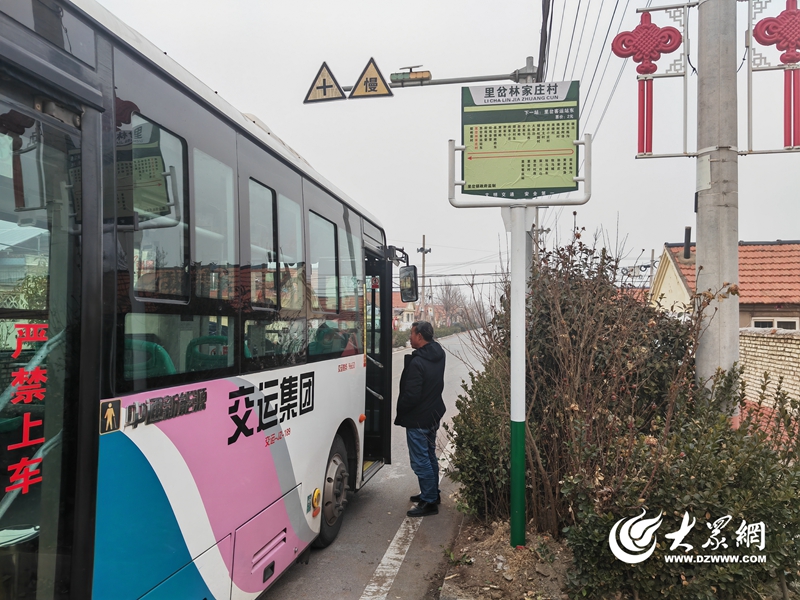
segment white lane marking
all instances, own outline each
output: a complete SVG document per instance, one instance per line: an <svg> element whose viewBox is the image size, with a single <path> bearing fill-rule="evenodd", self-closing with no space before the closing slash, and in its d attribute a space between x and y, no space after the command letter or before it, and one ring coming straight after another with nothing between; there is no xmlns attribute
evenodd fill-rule
<svg viewBox="0 0 800 600"><path fill-rule="evenodd" d="M422 517L406 517L402 523L376 569L370 582L359 600L385 600L397 574L403 562L412 541L423 519Z"/></svg>

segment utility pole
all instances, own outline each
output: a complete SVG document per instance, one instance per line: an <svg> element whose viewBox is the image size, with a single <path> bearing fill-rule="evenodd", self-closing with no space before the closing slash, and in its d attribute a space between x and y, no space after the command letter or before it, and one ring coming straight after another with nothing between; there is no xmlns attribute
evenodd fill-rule
<svg viewBox="0 0 800 600"><path fill-rule="evenodd" d="M535 230L538 226L535 220L532 230L527 232L525 239L525 254L526 258L525 265L526 272L525 277L525 282L530 277L534 260L534 253L537 253L537 263L538 261L538 246L535 241L538 235ZM518 71L520 81L531 84L537 81L538 70L533 62L533 57L530 56L526 58L526 67ZM536 207L536 216L538 220L538 207Z"/></svg>
<svg viewBox="0 0 800 600"><path fill-rule="evenodd" d="M737 3L730 0L706 0L698 5L699 30L697 136L698 151L697 162L697 292L711 290L713 294L738 281L738 179L736 18ZM730 370L739 357L738 342L739 320L738 296L732 295L719 301L715 299L708 308L703 323L705 330L699 343L696 358L698 382L706 382L719 368Z"/></svg>
<svg viewBox="0 0 800 600"><path fill-rule="evenodd" d="M427 320L427 316L425 312L425 308L426 300L425 296L426 292L425 277L425 255L431 252L431 249L426 247L425 243L425 236L423 233L422 242L422 247L417 249L417 253L418 252L422 253L422 283L421 306L422 320Z"/></svg>

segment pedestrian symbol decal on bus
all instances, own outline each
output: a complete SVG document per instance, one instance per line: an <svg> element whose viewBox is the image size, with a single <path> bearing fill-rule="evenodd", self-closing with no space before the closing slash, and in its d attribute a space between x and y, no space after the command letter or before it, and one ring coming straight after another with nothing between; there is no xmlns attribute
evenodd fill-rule
<svg viewBox="0 0 800 600"><path fill-rule="evenodd" d="M120 430L121 406L121 400L117 399L115 400L104 401L101 403L100 420L100 435Z"/></svg>

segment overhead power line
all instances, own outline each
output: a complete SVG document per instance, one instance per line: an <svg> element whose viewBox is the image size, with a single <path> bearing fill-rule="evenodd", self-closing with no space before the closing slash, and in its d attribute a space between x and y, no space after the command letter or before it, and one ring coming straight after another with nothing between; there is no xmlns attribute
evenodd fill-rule
<svg viewBox="0 0 800 600"><path fill-rule="evenodd" d="M614 19L618 8L620 0L617 0L615 4L614 10L601 47L601 51L595 64L595 66L590 83L585 96L587 100L591 92L600 63L602 59L602 55L607 43L610 32L613 26ZM626 11L627 9L627 3L626 5Z"/></svg>
<svg viewBox="0 0 800 600"><path fill-rule="evenodd" d="M554 12L554 0L550 0L551 6L549 13L548 36L546 52L545 72L544 75L545 77L549 69L549 60L552 37L553 16Z"/></svg>
<svg viewBox="0 0 800 600"><path fill-rule="evenodd" d="M543 82L547 67L546 61L547 57L547 50L549 42L548 20L552 21L550 14L552 4L552 0L542 0L542 23L540 31L540 45L537 67L536 82Z"/></svg>
<svg viewBox="0 0 800 600"><path fill-rule="evenodd" d="M508 274L501 272L495 272L493 273L462 273L440 274L433 275L429 274L426 275L426 278L447 278L470 277L503 277ZM398 276L394 278L399 280Z"/></svg>
<svg viewBox="0 0 800 600"><path fill-rule="evenodd" d="M562 81L566 80L566 73L568 68L569 60L571 55L574 38L577 27L578 16L579 16L582 0L578 0L578 5L575 16L575 20L573 26L572 34L570 38L570 42L564 67L563 75L561 79Z"/></svg>
<svg viewBox="0 0 800 600"><path fill-rule="evenodd" d="M578 61L580 57L580 51L584 37L585 28L588 20L589 10L589 5L587 1L586 12L583 23L579 40L578 46L575 53L575 58L574 58L572 71L570 73L570 79L568 80L573 80L576 66Z"/></svg>
<svg viewBox="0 0 800 600"><path fill-rule="evenodd" d="M440 284L430 284L426 285L426 289L438 288L457 287L468 287L483 286L496 285L502 282L499 280L497 281L478 282L472 283L463 283ZM399 284L393 286L393 291L400 291Z"/></svg>
<svg viewBox="0 0 800 600"><path fill-rule="evenodd" d="M600 90L602 86L602 83L605 78L607 69L610 62L611 57L613 54L609 52L604 68L597 86L597 89L585 119L583 119L583 110L580 117L583 124L583 130L586 131L586 126L591 116L595 104L600 94ZM621 17L617 29L617 35L621 29L623 21ZM623 17L631 0L627 0L625 8L623 11ZM613 95L613 91L608 100L609 104ZM627 60L623 61L623 69ZM609 26L609 31L613 24ZM601 56L598 60L599 60L603 57ZM588 102L588 95L587 97L587 104Z"/></svg>
<svg viewBox="0 0 800 600"><path fill-rule="evenodd" d="M589 63L595 38L597 33L600 20L605 2L604 0L601 3L594 29L592 35L591 41L587 51L587 57L584 63L584 67L580 77L581 82L582 81L586 72L586 69ZM603 48L601 46L600 54L602 55ZM588 11L587 13L587 21L588 19Z"/></svg>
<svg viewBox="0 0 800 600"><path fill-rule="evenodd" d="M548 59L548 63L553 65L553 70L555 70L556 65L558 57L559 48L560 48L561 35L563 27L564 17L566 13L566 0L565 1L562 6L562 13L558 33L558 37L556 43L555 57L552 63L550 63ZM548 52L549 54L549 47Z"/></svg>

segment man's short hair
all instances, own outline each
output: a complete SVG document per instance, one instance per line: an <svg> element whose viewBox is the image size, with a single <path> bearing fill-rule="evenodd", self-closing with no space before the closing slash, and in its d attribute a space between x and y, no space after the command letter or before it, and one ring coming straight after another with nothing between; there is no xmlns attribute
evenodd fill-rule
<svg viewBox="0 0 800 600"><path fill-rule="evenodd" d="M412 329L415 329L418 334L422 336L425 341L428 342L432 341L434 336L434 331L433 327L430 322L424 321L419 321L412 323Z"/></svg>

